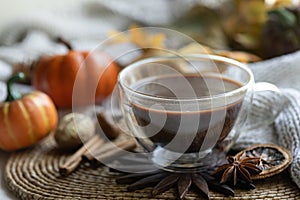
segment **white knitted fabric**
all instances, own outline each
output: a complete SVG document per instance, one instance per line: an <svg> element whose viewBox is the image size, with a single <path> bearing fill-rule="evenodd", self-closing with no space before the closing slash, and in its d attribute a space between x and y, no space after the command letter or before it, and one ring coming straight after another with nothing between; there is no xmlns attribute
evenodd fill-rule
<svg viewBox="0 0 300 200"><path fill-rule="evenodd" d="M300 91L300 80L299 76L300 72L300 51L293 53L272 59L254 64L251 64L250 67L252 70L254 74L256 81L264 81L272 83L282 88L291 88L296 89Z"/></svg>
<svg viewBox="0 0 300 200"><path fill-rule="evenodd" d="M292 178L300 189L300 91L300 78L298 77L300 73L300 51L294 53L275 58L265 61L249 65L253 72L256 82L263 81L269 82L275 84L282 89L281 91L286 100L283 110L272 125L244 133L240 136L236 145L235 148L243 148L256 143L273 143L278 144L292 151L293 159L294 159L290 167L290 173ZM270 102L266 107L273 103Z"/></svg>
<svg viewBox="0 0 300 200"><path fill-rule="evenodd" d="M281 92L286 98L286 102L284 107L282 111L276 119L274 123L269 126L256 129L242 133L233 148L238 149L242 149L257 143L273 143L278 144L292 151L293 159L294 159L290 167L291 176L295 183L300 187L300 92L294 89L282 89Z"/></svg>
<svg viewBox="0 0 300 200"><path fill-rule="evenodd" d="M294 160L291 165L290 170L291 175L295 183L300 187L300 93L297 91L291 89L283 90L285 96L288 98L289 102L286 106L282 113L279 115L274 124L275 126L275 130L274 134L277 138L277 143L283 146L292 151Z"/></svg>
<svg viewBox="0 0 300 200"><path fill-rule="evenodd" d="M188 2L179 0L156 0L154 4L149 1L132 0L130 5L128 1L118 0L104 0L100 1L89 1L85 6L79 5L63 13L41 13L25 16L9 26L0 34L0 44L8 46L0 46L0 100L4 99L6 95L4 82L11 73L14 64L37 59L41 55L46 54L52 54L65 52L66 48L52 42L50 39L60 34L72 41L72 45L77 49L91 49L105 38L108 30L115 29L122 29L126 27L131 23L135 21L150 25L161 25L166 24L178 17L189 9L197 0L189 0ZM281 88L290 88L288 89L282 89L282 94L287 98L287 102L283 110L276 120L274 124L266 127L243 133L234 148L242 148L257 143L276 143L285 147L291 150L294 156L294 160L290 168L290 173L296 184L300 187L300 78L298 77L300 73L300 51L291 54L254 64L249 65L253 72L257 82L262 81L272 82ZM258 110L262 111L274 108L274 101L279 100L269 95L267 99L262 98L264 103L258 104L259 108ZM262 116L265 112L253 112ZM201 0L205 2L213 2L206 0ZM20 39L21 43L17 43Z"/></svg>

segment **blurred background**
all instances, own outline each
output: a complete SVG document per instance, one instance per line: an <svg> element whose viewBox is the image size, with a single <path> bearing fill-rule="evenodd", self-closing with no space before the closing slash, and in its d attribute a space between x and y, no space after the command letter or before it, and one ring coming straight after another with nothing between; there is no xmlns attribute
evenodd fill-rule
<svg viewBox="0 0 300 200"><path fill-rule="evenodd" d="M298 26L300 26L300 15L298 10L299 4L299 0L253 0L249 1L237 0L159 0L148 2L142 2L134 0L121 1L117 0L110 1L104 0L78 0L74 1L70 0L55 0L51 1L45 0L14 0L6 1L2 0L0 11L0 44L11 45L21 40L24 36L32 31L37 30L44 32L51 36L57 35L61 33L66 39L98 39L107 34L108 31L113 29L124 30L132 23L137 23L141 26L161 26L177 30L190 36L201 43L217 49L227 49L244 50L255 54L265 59L294 51L295 49L299 49L299 39L295 35L299 34ZM268 47L273 40L284 37L289 34L288 39L284 38L284 43L290 46L288 50L272 53L266 52ZM292 7L292 13L280 10L275 12L272 10L286 7ZM272 40L261 43L269 34ZM280 40L277 48L283 48ZM281 33L275 36L279 29ZM262 50L262 46L268 46Z"/></svg>
<svg viewBox="0 0 300 200"><path fill-rule="evenodd" d="M50 0L52 1L46 0L13 0L5 1L7 0L3 0L1 1L0 14L0 30L2 29L8 24L12 21L20 16L25 15L32 12L39 12L43 10L45 11L52 10L57 10L66 7L71 6L74 2L74 0ZM76 4L78 2L82 2L85 0L76 0Z"/></svg>
<svg viewBox="0 0 300 200"><path fill-rule="evenodd" d="M0 80L4 80L13 72L25 69L30 72L32 63L38 60L41 56L58 54L66 52L65 47L55 42L55 38L62 37L71 43L76 50L90 50L112 35L132 28L152 26L168 28L187 35L205 47L206 52L233 58L242 62L250 63L268 59L291 53L300 49L300 13L299 0L183 0L159 0L151 1L129 0L78 0L74 1L70 0L14 0L2 1L0 11L0 71L4 74L5 69L10 68L5 75L0 75ZM136 33L134 36L126 35L128 41L142 48L147 34ZM204 53L192 43L181 51L187 53ZM161 40L161 47L167 48L165 42Z"/></svg>

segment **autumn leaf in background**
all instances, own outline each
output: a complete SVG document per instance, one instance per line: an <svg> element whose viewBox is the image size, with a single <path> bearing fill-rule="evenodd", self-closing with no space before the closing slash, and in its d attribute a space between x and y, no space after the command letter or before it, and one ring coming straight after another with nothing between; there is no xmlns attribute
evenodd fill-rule
<svg viewBox="0 0 300 200"><path fill-rule="evenodd" d="M109 32L108 36L112 37L113 39L113 43L132 43L134 44L145 51L150 48L160 49L165 48L164 41L166 36L162 33L158 33L152 34L145 31L142 28L135 24L134 24L129 27L128 32L120 32L113 30Z"/></svg>
<svg viewBox="0 0 300 200"><path fill-rule="evenodd" d="M299 19L300 14L299 9L299 1L287 0L227 0L222 3L222 5L216 8L207 7L204 5L196 5L184 16L175 21L169 28L177 30L191 37L201 44L207 45L209 47L218 50L246 52L253 54L265 59L293 52L299 50L300 38L299 28L300 26Z"/></svg>
<svg viewBox="0 0 300 200"><path fill-rule="evenodd" d="M239 0L232 0L232 4L231 8L224 11L223 15L227 17L221 17L225 33L228 39L228 44L231 49L242 50L254 53L265 59L293 52L300 49L300 18L299 5L291 0L253 0L249 1Z"/></svg>
<svg viewBox="0 0 300 200"><path fill-rule="evenodd" d="M253 0L249 1L243 0L227 0L220 7L216 8L208 7L199 3L183 16L177 19L171 24L165 27L187 35L200 44L186 44L180 47L191 53L202 53L203 49L207 50L203 53L209 53L232 58L244 62L256 62L262 59L267 59L296 51L300 49L300 14L299 3L291 0ZM115 31L111 31L108 36L114 36L114 43L131 43L142 49L143 55L132 61L135 61L144 58L155 56L169 55L170 52L166 51L168 44L168 39L164 33L149 33L146 29L140 28L136 25L132 25L126 33Z"/></svg>
<svg viewBox="0 0 300 200"><path fill-rule="evenodd" d="M168 49L167 45L166 36L164 32L153 33L149 32L147 28L144 29L136 25L129 26L128 32L122 32L112 31L109 33L112 38L111 44L118 44L131 43L142 49L143 53L135 59L131 61L131 63L141 59L146 58L158 56L170 56L174 55L174 50ZM223 50L209 46L199 42L199 43L195 41L185 44L175 51L181 55L196 54L210 54L222 56L230 58L246 63L252 62L256 62L261 60L258 56L245 52L239 51Z"/></svg>
<svg viewBox="0 0 300 200"><path fill-rule="evenodd" d="M245 50L251 51L256 53L260 46L260 40L261 30L263 25L266 20L267 16L267 8L265 4L264 0L253 0L249 1L239 0L234 0L231 7L224 11L223 12L224 17L221 18L224 31L228 39L228 43L230 47L234 49Z"/></svg>
<svg viewBox="0 0 300 200"><path fill-rule="evenodd" d="M109 39L107 43L106 50L113 48L114 50L109 52L111 53L113 58L114 58L121 68L123 68L139 60L146 58L157 56L167 55L169 54L166 45L166 37L165 33L161 32L156 32L158 31L153 32L153 29L148 29L145 27L141 27L135 24L134 25L129 26L127 31L122 32L114 30L111 30L108 34ZM126 55L122 55L126 52L128 53ZM117 48L114 47L117 46Z"/></svg>

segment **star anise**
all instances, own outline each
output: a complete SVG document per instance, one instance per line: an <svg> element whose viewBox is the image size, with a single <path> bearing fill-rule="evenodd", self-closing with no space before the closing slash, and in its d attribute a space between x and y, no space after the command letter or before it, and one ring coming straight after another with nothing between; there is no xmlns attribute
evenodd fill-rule
<svg viewBox="0 0 300 200"><path fill-rule="evenodd" d="M293 159L292 154L289 150L277 145L273 144L258 144L253 146L252 146L238 153L237 155L245 153L247 157L255 157L259 158L259 166L262 170L262 172L257 175L250 176L253 180L260 179L261 179L275 175L281 172L288 167L291 163Z"/></svg>
<svg viewBox="0 0 300 200"><path fill-rule="evenodd" d="M239 155L235 156L228 156L227 161L228 159L228 164L225 164L217 168L217 170L212 174L215 176L220 177L220 183L229 183L229 182L233 184L233 186L236 186L238 182L248 185L247 184L252 184L251 175L255 175L260 173L262 170L259 166L259 162L261 161L259 157L247 157L245 153Z"/></svg>
<svg viewBox="0 0 300 200"><path fill-rule="evenodd" d="M226 184L221 183L214 177L210 175L216 168L218 166L227 162L226 156L223 152L219 152L211 157L210 161L209 166L203 167L199 171L182 173L170 172L158 169L154 166L158 170L150 170L149 172L141 173L125 173L119 170L114 169L110 167L110 171L120 173L124 175L118 177L115 181L119 184L128 184L127 191L134 191L149 187L153 188L151 193L153 197L154 196L163 193L171 188L177 188L178 196L181 199L185 199L184 198L190 189L193 184L202 195L208 199L209 197L209 189L214 190L229 196L234 196L234 190ZM126 166L135 169L139 169L139 166L144 167L147 162L147 166L151 165L147 156L132 156L127 157L123 156L123 158L118 160L117 166L122 165L125 170Z"/></svg>
<svg viewBox="0 0 300 200"><path fill-rule="evenodd" d="M208 174L203 172L195 173L173 173L160 170L149 172L150 173L130 174L124 175L116 179L117 184L129 184L127 188L129 192L130 191L134 191L149 187L153 187L152 192L152 196L155 196L164 192L168 190L173 187L177 187L178 195L179 199L183 199L188 192L192 185L196 186L203 196L209 199L209 189L212 189L229 196L234 196L234 190L227 185L223 184L218 181L213 177Z"/></svg>

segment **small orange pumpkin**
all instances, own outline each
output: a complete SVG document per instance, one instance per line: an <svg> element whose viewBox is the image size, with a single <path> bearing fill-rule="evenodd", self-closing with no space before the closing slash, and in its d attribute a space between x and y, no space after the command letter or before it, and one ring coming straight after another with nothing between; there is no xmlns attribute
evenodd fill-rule
<svg viewBox="0 0 300 200"><path fill-rule="evenodd" d="M57 111L53 102L47 95L41 92L37 91L32 92L27 94L23 96L10 89L13 82L24 79L24 73L20 73L8 80L7 85L7 91L8 93L6 102L0 104L0 148L7 151L11 151L21 149L29 146L37 142L46 136L55 128L58 120Z"/></svg>
<svg viewBox="0 0 300 200"><path fill-rule="evenodd" d="M69 50L68 54L41 58L35 67L33 78L33 83L34 87L48 94L53 100L56 105L61 108L68 108L72 107L72 102L75 106L80 105L87 105L95 102L99 102L111 94L117 81L118 71L117 64L111 60L109 56L103 52L96 51L91 53L89 52L82 52L73 50L69 43L59 38L59 41L67 46ZM76 90L76 98L73 102L73 89ZM76 89L73 88L76 80Z"/></svg>

